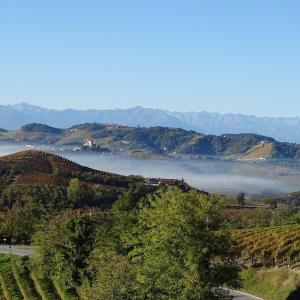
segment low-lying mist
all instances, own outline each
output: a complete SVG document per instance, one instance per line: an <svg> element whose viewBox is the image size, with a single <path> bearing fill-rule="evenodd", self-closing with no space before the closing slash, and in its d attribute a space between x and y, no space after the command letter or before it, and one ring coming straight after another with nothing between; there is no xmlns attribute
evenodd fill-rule
<svg viewBox="0 0 300 300"><path fill-rule="evenodd" d="M58 153L80 164L96 169L126 175L141 175L147 177L182 178L191 185L199 189L211 192L216 192L230 195L234 195L240 192L245 192L248 198L261 198L266 196L287 193L296 191L300 191L300 169L285 166L261 162L259 163L251 163L220 161L186 160L152 160L128 158L112 155L106 155L90 153L69 153ZM20 151L25 150L24 146L0 145L0 156Z"/></svg>
<svg viewBox="0 0 300 300"><path fill-rule="evenodd" d="M210 161L190 160L152 160L128 158L110 155L82 154L72 154L65 155L70 159L87 166L97 169L127 175L142 175L146 177L183 178L188 183L196 188L210 192L216 192L230 195L234 195L240 192L245 192L249 198L258 198L266 196L286 193L300 190L300 172L296 171L291 171L281 167L263 164L235 162Z"/></svg>

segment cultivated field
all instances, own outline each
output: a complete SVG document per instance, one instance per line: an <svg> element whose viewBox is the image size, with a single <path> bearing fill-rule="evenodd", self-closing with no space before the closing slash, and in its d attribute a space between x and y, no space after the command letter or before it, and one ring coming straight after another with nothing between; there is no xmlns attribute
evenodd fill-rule
<svg viewBox="0 0 300 300"><path fill-rule="evenodd" d="M22 257L24 258L0 254L0 299L11 300L17 300L21 299L28 300L73 300L78 299L78 295L74 289L66 289L62 287L62 285L48 277L40 276L34 266L31 265L27 257Z"/></svg>

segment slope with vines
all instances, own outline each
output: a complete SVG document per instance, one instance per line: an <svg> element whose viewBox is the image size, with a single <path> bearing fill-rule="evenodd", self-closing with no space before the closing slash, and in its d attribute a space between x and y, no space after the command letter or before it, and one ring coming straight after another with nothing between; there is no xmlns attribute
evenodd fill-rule
<svg viewBox="0 0 300 300"><path fill-rule="evenodd" d="M0 300L17 300L21 299L30 300L78 300L79 298L74 288L65 288L58 282L50 278L38 274L34 267L26 257L17 257L9 255L1 254L0 257Z"/></svg>
<svg viewBox="0 0 300 300"><path fill-rule="evenodd" d="M300 263L300 225L289 225L283 226L265 228L255 229L234 230L232 233L232 237L235 242L235 250L244 262L252 265L273 266L284 266L293 267Z"/></svg>

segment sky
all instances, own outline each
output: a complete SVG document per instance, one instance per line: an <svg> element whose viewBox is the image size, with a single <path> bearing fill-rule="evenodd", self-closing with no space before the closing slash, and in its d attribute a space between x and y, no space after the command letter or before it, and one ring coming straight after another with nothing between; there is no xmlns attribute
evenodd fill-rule
<svg viewBox="0 0 300 300"><path fill-rule="evenodd" d="M92 108L104 109L140 106L182 111L198 111L229 112L270 116L300 116L300 33L300 1L212 0L207 1L195 0L140 0L80 1L76 0L26 1L0 0L0 104L11 104L23 102L58 109L70 107L83 109Z"/></svg>

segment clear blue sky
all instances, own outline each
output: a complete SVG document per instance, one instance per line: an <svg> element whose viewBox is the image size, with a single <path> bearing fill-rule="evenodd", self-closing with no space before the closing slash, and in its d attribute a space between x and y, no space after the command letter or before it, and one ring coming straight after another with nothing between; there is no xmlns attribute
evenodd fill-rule
<svg viewBox="0 0 300 300"><path fill-rule="evenodd" d="M183 111L193 110L197 111L236 112L251 114L275 116L300 116L300 1L253 0L245 1L218 0L194 1L185 0L91 1L64 0L38 1L9 0L0 2L0 105L24 102L55 108L124 108L138 105Z"/></svg>

